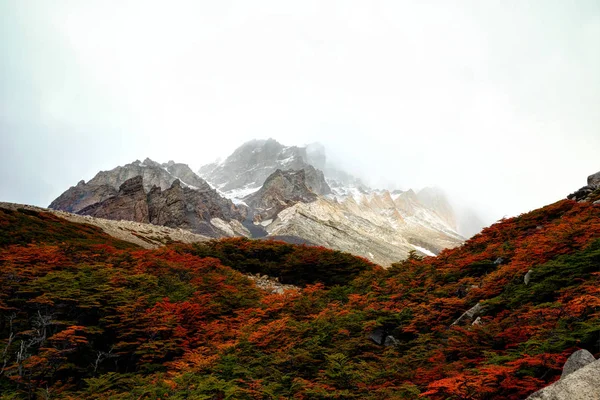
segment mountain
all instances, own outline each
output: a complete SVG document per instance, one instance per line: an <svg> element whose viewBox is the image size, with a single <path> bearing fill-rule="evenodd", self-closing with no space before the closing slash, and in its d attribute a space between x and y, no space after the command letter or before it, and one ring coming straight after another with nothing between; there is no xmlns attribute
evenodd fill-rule
<svg viewBox="0 0 600 400"><path fill-rule="evenodd" d="M423 189L417 195L413 191L392 193L384 190L373 190L351 175L328 163L324 147L318 144L312 144L305 147L285 146L273 140L252 140L241 146L222 162L201 167L199 174L221 193L236 203L248 206L255 226L245 225L257 236L300 239L315 244L356 254L385 266L407 257L412 250L425 256L439 253L442 249L459 245L465 239L456 232L457 225L453 210L445 196L440 190L431 188Z"/></svg>
<svg viewBox="0 0 600 400"><path fill-rule="evenodd" d="M251 399L277 398L320 399L458 399L491 400L596 398L600 395L597 376L600 347L600 185L592 180L574 196L518 216L501 220L458 246L424 258L412 253L409 258L385 270L363 258L317 246L298 246L283 242L230 238L189 243L166 241L159 248L142 248L120 236L130 228L182 231L131 222L113 221L26 206L0 204L0 386L5 398L106 399L166 398ZM411 207L417 194L408 192L370 195L370 208ZM308 202L301 201L279 212L277 219L291 209L316 205L326 198ZM137 178L122 189L122 196L131 195L130 187L140 185ZM290 183L302 183L301 174L291 173Z"/></svg>
<svg viewBox="0 0 600 400"><path fill-rule="evenodd" d="M307 203L316 201L318 197L315 191L313 191L311 186L320 186L327 187L321 172L320 176L322 182L309 186L309 176L311 172L315 175L318 175L313 167L308 167L297 171L291 170L283 171L278 169L267 178L261 189L254 193L247 196L243 201L253 210L254 220L263 224L273 219L281 211L299 202Z"/></svg>
<svg viewBox="0 0 600 400"><path fill-rule="evenodd" d="M90 205L116 195L121 185L126 181L137 176L141 176L146 193L155 186L163 190L168 189L175 180L179 179L184 186L205 191L211 191L210 186L198 176L185 164L181 164L171 161L162 165L146 157L142 163L138 159L132 163L117 167L108 171L101 171L87 183L82 180L76 186L72 187L62 194L50 204L49 208L71 212L77 212Z"/></svg>
<svg viewBox="0 0 600 400"><path fill-rule="evenodd" d="M186 165L172 162L161 164L146 158L143 162L137 161L110 170L100 172L86 184L83 180L62 194L50 204L49 208L107 219L132 221L185 229L200 234L214 237L250 235L242 225L248 213L245 206L237 206L229 200L222 197Z"/></svg>
<svg viewBox="0 0 600 400"><path fill-rule="evenodd" d="M171 161L163 164L147 159L100 172L86 184L83 180L59 196L49 208L114 220L127 220L189 230L195 233L212 237L245 236L260 238L276 238L295 243L305 243L353 253L385 266L406 258L413 250L422 255L435 255L444 249L458 246L465 240L457 231L459 226L453 208L440 189L426 188L420 191L389 191L372 189L350 174L329 163L323 146L315 143L303 147L283 145L272 139L245 142L223 161L203 166L196 175L187 165Z"/></svg>
<svg viewBox="0 0 600 400"><path fill-rule="evenodd" d="M324 153L316 146L309 147L284 146L273 139L267 140L253 140L243 144L221 163L208 164L200 168L199 175L228 197L237 199L259 189L270 175L278 169L285 170L299 170L314 164L317 168L324 163Z"/></svg>

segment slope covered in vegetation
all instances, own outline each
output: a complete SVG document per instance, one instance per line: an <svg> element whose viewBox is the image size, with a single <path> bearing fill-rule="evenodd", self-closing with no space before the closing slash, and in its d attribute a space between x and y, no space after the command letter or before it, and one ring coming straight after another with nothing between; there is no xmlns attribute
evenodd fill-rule
<svg viewBox="0 0 600 400"><path fill-rule="evenodd" d="M232 239L195 245L172 244L158 250L143 250L105 235L97 229L71 223L43 213L0 210L0 391L2 398L221 399L520 399L559 378L563 362L575 349L586 348L597 356L600 352L600 206L565 200L524 215L501 221L468 241L464 246L424 259L413 257L386 270L349 255L317 247L304 247L275 242ZM271 295L258 289L245 273L268 274L303 288Z"/></svg>

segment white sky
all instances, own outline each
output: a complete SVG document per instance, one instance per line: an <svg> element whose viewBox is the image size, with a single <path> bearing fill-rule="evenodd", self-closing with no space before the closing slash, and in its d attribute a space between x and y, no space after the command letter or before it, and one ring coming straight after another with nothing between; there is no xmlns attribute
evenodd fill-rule
<svg viewBox="0 0 600 400"><path fill-rule="evenodd" d="M600 169L600 3L594 0L412 1L126 1L0 0L0 130L2 149L0 164L0 200L45 205L80 179L90 179L96 172L149 156L158 161L177 160L196 168L219 157L224 157L247 139L272 137L287 145L320 141L338 162L373 185L404 188L436 185L445 189L454 199L472 205L490 219L519 213L556 201L585 184L586 176Z"/></svg>

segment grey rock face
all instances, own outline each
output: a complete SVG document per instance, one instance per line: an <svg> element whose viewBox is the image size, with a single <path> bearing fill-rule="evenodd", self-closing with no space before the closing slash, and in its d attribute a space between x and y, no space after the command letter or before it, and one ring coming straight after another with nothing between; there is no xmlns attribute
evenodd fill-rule
<svg viewBox="0 0 600 400"><path fill-rule="evenodd" d="M562 379L574 372L587 365L596 361L593 355L589 351L582 349L575 352L569 357L564 366L561 378Z"/></svg>
<svg viewBox="0 0 600 400"><path fill-rule="evenodd" d="M147 199L149 208L149 216L150 220L153 224L171 227L181 227L189 228L186 219L186 208L184 192L179 180L175 180L171 187L163 192L160 187L154 186L147 195Z"/></svg>
<svg viewBox="0 0 600 400"><path fill-rule="evenodd" d="M146 158L143 162L137 161L109 171L102 171L86 184L83 180L76 186L69 189L53 202L50 207L54 209L73 212L108 219L144 222L176 228L188 229L194 232L215 237L228 236L222 229L210 224L212 220L233 221L242 221L246 218L247 210L245 206L237 206L229 200L222 197L186 165L172 162L161 164Z"/></svg>
<svg viewBox="0 0 600 400"><path fill-rule="evenodd" d="M111 186L107 185L86 185L84 181L80 181L77 185L70 188L53 201L49 206L49 208L69 212L77 212L89 206L103 201L118 194L118 190Z"/></svg>
<svg viewBox="0 0 600 400"><path fill-rule="evenodd" d="M383 345L385 342L386 336L385 329L381 327L379 327L375 329L370 333L369 338L375 343L379 345Z"/></svg>
<svg viewBox="0 0 600 400"><path fill-rule="evenodd" d="M88 206L78 212L82 215L87 215L98 218L102 218L116 220L125 220L145 223L149 222L147 201L145 192L143 186L143 181L141 176L137 176L125 181L120 187L117 195L95 204Z"/></svg>
<svg viewBox="0 0 600 400"><path fill-rule="evenodd" d="M144 183L144 190L149 191L153 186L157 186L164 190L170 187L171 183L177 178L173 176L164 168L158 163L147 158L143 162L137 161L123 166L119 166L109 171L101 171L92 179L88 183L88 185L108 185L114 187L118 187L127 180L137 176L141 176Z"/></svg>
<svg viewBox="0 0 600 400"><path fill-rule="evenodd" d="M331 189L327 183L324 176L323 172L320 170L315 168L311 165L308 165L302 169L305 171L305 177L306 185L310 190L319 195L327 195L332 193Z"/></svg>
<svg viewBox="0 0 600 400"><path fill-rule="evenodd" d="M189 186L204 191L212 190L209 184L198 176L185 164L170 162L163 165L147 158L142 162L138 161L115 168L109 171L101 171L87 183L80 181L76 186L72 187L62 194L50 204L49 208L76 213L86 207L103 201L116 195L121 185L126 181L137 176L142 176L144 190L148 193L155 185L163 190L167 190L176 179L180 179L185 186Z"/></svg>
<svg viewBox="0 0 600 400"><path fill-rule="evenodd" d="M272 173L278 169L289 170L287 169L299 170L308 166L308 157L306 148L293 146L287 147L272 139L266 140L254 140L246 143L241 146L221 164L210 164L203 167L199 170L199 174L224 192L247 187L260 187ZM311 151L312 159L319 159L318 152Z"/></svg>
<svg viewBox="0 0 600 400"><path fill-rule="evenodd" d="M176 177L187 186L191 188L196 188L203 191L207 191L211 189L209 184L205 180L201 179L198 175L191 170L187 164L177 163L170 161L166 164L166 168L163 163L163 165L171 175Z"/></svg>
<svg viewBox="0 0 600 400"><path fill-rule="evenodd" d="M576 201L581 202L592 201L596 202L600 194L600 172L588 176L587 181L588 184L575 192L567 196L567 199Z"/></svg>
<svg viewBox="0 0 600 400"><path fill-rule="evenodd" d="M596 400L600 399L600 360L597 360L575 371L551 385L529 396L526 400Z"/></svg>
<svg viewBox="0 0 600 400"><path fill-rule="evenodd" d="M150 222L157 225L187 229L202 234L210 236L221 236L220 232L210 223L213 218L219 218L225 221L237 220L242 222L246 216L246 209L242 207L237 207L230 201L217 195L213 189L205 188L205 190L182 187L180 180L175 180L169 189L163 191L158 187L153 187L148 194L148 199Z"/></svg>
<svg viewBox="0 0 600 400"><path fill-rule="evenodd" d="M600 171L596 173L589 176L588 175L587 182L588 186L594 189L600 188Z"/></svg>
<svg viewBox="0 0 600 400"><path fill-rule="evenodd" d="M303 169L298 171L288 170L289 171L276 170L273 174L269 176L260 190L252 194L245 199L246 204L254 210L254 218L258 221L262 221L272 219L281 211L299 202L308 203L317 200L317 194L308 187L306 171ZM319 177L314 168L312 168L313 185L327 185L323 178L322 182L313 182Z"/></svg>

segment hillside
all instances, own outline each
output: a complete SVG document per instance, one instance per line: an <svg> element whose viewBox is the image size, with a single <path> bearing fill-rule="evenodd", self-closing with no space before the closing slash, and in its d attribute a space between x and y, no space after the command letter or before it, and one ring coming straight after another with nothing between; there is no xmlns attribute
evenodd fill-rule
<svg viewBox="0 0 600 400"><path fill-rule="evenodd" d="M443 251L436 257L411 257L387 270L348 254L322 248L236 238L190 244L172 243L157 249L144 249L109 236L99 228L75 223L40 211L0 209L0 392L4 398L171 399L521 399L560 378L563 363L576 349L587 349L597 358L600 354L600 210L597 189L582 202L567 199L491 226L459 247ZM259 289L248 274L266 274L299 288L275 294Z"/></svg>

